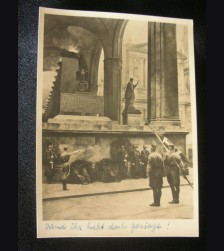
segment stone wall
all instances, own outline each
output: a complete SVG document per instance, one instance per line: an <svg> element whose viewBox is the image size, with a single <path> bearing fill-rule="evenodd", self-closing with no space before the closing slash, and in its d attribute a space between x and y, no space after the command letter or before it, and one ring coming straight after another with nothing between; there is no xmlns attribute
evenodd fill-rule
<svg viewBox="0 0 224 251"><path fill-rule="evenodd" d="M61 93L60 106L60 114L65 114L84 115L95 115L99 114L101 116L105 115L104 114L104 98L101 96L97 96L91 93L83 92L84 93L80 92L81 93L72 93L74 94L68 93Z"/></svg>
<svg viewBox="0 0 224 251"><path fill-rule="evenodd" d="M146 134L148 135L134 134L130 135L114 134L86 135L81 134L61 135L58 132L53 135L44 134L43 139L43 151L46 150L48 144L56 142L59 147L60 151L63 152L63 147L66 145L69 149L69 151L72 151L85 148L87 152L87 156L83 158L88 161L96 162L104 158L111 158L110 151L111 146L112 142L119 140L126 139L133 145L137 145L139 151L142 151L143 145L147 145L150 152L150 144L153 144L157 146L157 150L161 153L163 147L158 141L158 140L154 134ZM186 147L185 134L164 134L169 140L177 146L179 150L181 150L186 156Z"/></svg>

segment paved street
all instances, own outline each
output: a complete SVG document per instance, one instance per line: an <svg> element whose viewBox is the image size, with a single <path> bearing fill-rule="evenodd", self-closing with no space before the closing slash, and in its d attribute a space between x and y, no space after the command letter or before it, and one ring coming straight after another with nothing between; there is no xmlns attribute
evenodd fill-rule
<svg viewBox="0 0 224 251"><path fill-rule="evenodd" d="M63 199L51 201L44 201L43 206L43 210L44 220L104 220L113 219L118 220L125 219L123 220L134 219L188 219L193 217L193 189L189 186L181 186L180 197L180 204L172 205L168 203L171 199L171 192L169 188L164 188L162 191L161 207L150 207L149 205L152 201L152 190L139 191L135 192L130 192L115 194L109 194L103 195L82 197Z"/></svg>
<svg viewBox="0 0 224 251"><path fill-rule="evenodd" d="M148 179L128 180L124 180L120 182L108 183L100 183L100 182L87 185L68 184L69 191L63 191L61 184L43 184L43 214L44 220L109 220L149 219L188 219L193 217L193 190L181 176L180 199L180 204L171 205L168 202L172 200L171 191L167 183L166 178L164 178L164 187L162 190L161 207L150 207L149 205L152 201L152 190L148 190ZM192 181L191 174L187 177Z"/></svg>

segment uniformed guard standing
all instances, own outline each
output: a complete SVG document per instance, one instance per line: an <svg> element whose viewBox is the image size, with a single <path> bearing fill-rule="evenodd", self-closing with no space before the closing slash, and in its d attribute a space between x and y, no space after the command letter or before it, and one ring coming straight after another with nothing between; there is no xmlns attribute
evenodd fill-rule
<svg viewBox="0 0 224 251"><path fill-rule="evenodd" d="M156 147L155 145L151 145L151 152L148 159L147 174L149 178L149 185L152 189L153 190L153 194L154 202L149 206L156 206L156 207L160 206L160 201L162 193L163 177L163 161L162 157L160 153L156 152Z"/></svg>
<svg viewBox="0 0 224 251"><path fill-rule="evenodd" d="M178 204L179 202L180 184L180 178L179 167L182 168L183 168L183 164L180 155L179 156L176 152L175 154L175 146L173 145L169 145L170 154L168 155L164 161L165 166L167 170L167 179L171 189L173 200L168 203L173 204Z"/></svg>

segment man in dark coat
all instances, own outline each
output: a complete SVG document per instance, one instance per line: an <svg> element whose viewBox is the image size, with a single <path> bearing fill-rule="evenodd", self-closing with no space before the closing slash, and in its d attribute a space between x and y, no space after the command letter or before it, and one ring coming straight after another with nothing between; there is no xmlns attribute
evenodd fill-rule
<svg viewBox="0 0 224 251"><path fill-rule="evenodd" d="M47 164L45 172L47 179L48 183L52 183L52 181L54 169L55 160L57 159L57 156L54 150L53 151L53 146L51 145L49 145L47 150L46 151L46 157L45 155L47 163Z"/></svg>
<svg viewBox="0 0 224 251"><path fill-rule="evenodd" d="M127 176L127 168L128 154L126 150L124 145L122 145L120 150L117 155L117 159L119 170L119 178L122 179L126 178Z"/></svg>
<svg viewBox="0 0 224 251"><path fill-rule="evenodd" d="M183 168L183 164L180 155L175 152L175 147L174 145L170 145L169 148L170 152L169 156L166 157L164 161L165 166L167 170L167 179L171 189L173 200L168 203L172 204L178 204L179 202L180 184L180 178L179 167L182 168Z"/></svg>
<svg viewBox="0 0 224 251"><path fill-rule="evenodd" d="M125 93L125 103L127 107L128 107L130 100L133 100L134 102L135 96L134 90L135 88L138 84L138 83L134 85L133 82L133 78L130 78L130 80L127 84L126 90Z"/></svg>
<svg viewBox="0 0 224 251"><path fill-rule="evenodd" d="M149 155L148 162L148 169L149 185L152 189L153 190L153 194L154 202L149 206L156 206L156 207L160 206L160 201L162 193L163 177L163 160L161 154L160 155L157 151L156 153L156 147L155 145L151 145L151 154Z"/></svg>
<svg viewBox="0 0 224 251"><path fill-rule="evenodd" d="M148 151L146 146L144 144L143 149L141 152L140 163L141 167L142 177L145 178L147 177L146 174L147 165L148 161L149 151Z"/></svg>
<svg viewBox="0 0 224 251"><path fill-rule="evenodd" d="M141 177L140 156L141 156L137 146L134 146L134 150L130 153L131 162L132 166L131 169L131 173L133 178L139 178Z"/></svg>

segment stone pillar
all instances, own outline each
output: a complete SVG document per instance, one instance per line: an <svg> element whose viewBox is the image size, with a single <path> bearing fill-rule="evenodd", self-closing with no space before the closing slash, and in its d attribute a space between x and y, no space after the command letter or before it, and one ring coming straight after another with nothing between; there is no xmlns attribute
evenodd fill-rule
<svg viewBox="0 0 224 251"><path fill-rule="evenodd" d="M60 89L61 93L73 93L76 91L78 82L76 79L76 72L79 70L78 61L76 58L62 57L62 61L61 76L61 85Z"/></svg>
<svg viewBox="0 0 224 251"><path fill-rule="evenodd" d="M122 62L120 58L106 58L104 61L104 104L105 116L109 117L111 119L116 121L120 121L121 107L120 109L121 95L121 74Z"/></svg>
<svg viewBox="0 0 224 251"><path fill-rule="evenodd" d="M180 124L179 114L178 95L178 84L177 61L176 31L176 25L163 23L149 22L148 27L148 72L149 70L148 79L148 119L150 123L160 124L164 124L164 122L173 126L179 126Z"/></svg>

